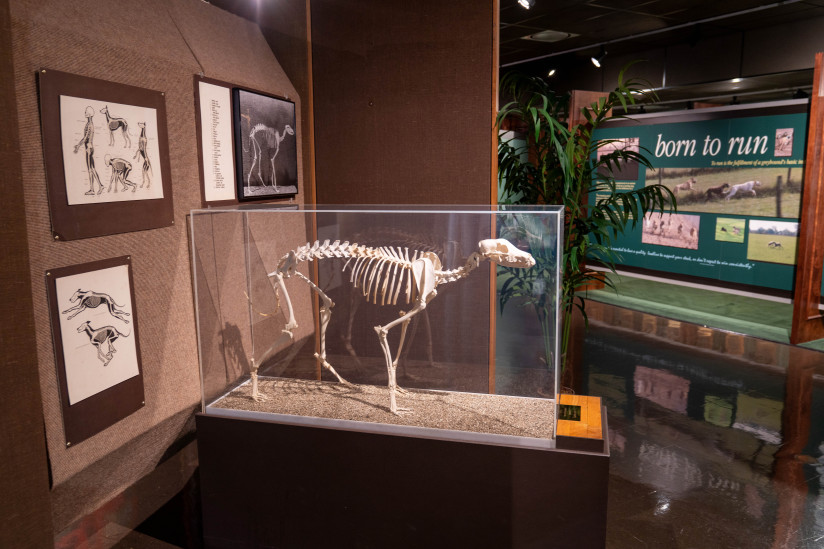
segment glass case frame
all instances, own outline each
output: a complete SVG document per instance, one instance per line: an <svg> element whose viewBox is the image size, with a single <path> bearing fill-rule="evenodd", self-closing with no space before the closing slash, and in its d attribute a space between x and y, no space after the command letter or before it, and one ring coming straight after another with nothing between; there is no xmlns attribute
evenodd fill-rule
<svg viewBox="0 0 824 549"><path fill-rule="evenodd" d="M454 440L475 440L486 443L553 448L560 377L560 297L563 215L561 206L338 206L252 205L191 211L191 245L203 412L207 414ZM316 415L311 406L283 413L267 407L253 398L253 390L282 392L291 401L321 401L320 388L338 386L331 398L366 400L367 387L383 389L368 406L370 418L363 418L343 407ZM396 274L404 268L385 260L383 267L352 256L354 244L404 261L429 265L440 277L425 307L405 327L394 321L415 308L415 289L421 277L409 266L407 280ZM473 404L452 403L470 423L534 424L533 413L549 424L549 431L501 430L488 425L475 429L443 417L434 423L423 418L438 405L433 400L469 398ZM389 357L397 363L398 409L413 401L413 414L392 413L386 392L391 393L391 368L375 326L391 326L388 332ZM502 239L534 258L535 266L500 266L494 260L506 262L507 252L489 251L494 239ZM340 395L342 386L317 356L322 353L340 376L359 390ZM298 266L279 286L275 272L285 274L290 251ZM323 330L325 295L334 301L328 326ZM500 417L487 417L488 409L501 405ZM298 326L286 335L291 310ZM424 393L424 401L411 399L400 387L417 397ZM396 281L405 289L391 290Z"/></svg>

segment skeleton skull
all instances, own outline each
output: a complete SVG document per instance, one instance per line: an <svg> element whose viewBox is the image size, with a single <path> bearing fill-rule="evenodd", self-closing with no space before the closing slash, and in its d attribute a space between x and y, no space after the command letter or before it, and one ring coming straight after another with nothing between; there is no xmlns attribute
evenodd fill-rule
<svg viewBox="0 0 824 549"><path fill-rule="evenodd" d="M487 239L479 242L479 252L481 256L503 266L523 268L530 268L536 264L535 260L532 255L527 252L521 250L505 239Z"/></svg>

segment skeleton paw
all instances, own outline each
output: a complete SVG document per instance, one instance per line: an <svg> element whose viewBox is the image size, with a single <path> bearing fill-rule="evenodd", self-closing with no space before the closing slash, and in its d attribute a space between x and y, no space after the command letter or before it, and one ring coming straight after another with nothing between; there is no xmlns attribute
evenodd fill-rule
<svg viewBox="0 0 824 549"><path fill-rule="evenodd" d="M404 395L408 395L409 393L410 392L404 389L399 386L396 386L396 389L395 389L398 394Z"/></svg>
<svg viewBox="0 0 824 549"><path fill-rule="evenodd" d="M408 408L399 407L393 412L395 415L402 416L411 415L415 413L412 409Z"/></svg>
<svg viewBox="0 0 824 549"><path fill-rule="evenodd" d="M252 394L252 399L257 402L264 402L268 400L267 396L260 393L256 393L258 394Z"/></svg>

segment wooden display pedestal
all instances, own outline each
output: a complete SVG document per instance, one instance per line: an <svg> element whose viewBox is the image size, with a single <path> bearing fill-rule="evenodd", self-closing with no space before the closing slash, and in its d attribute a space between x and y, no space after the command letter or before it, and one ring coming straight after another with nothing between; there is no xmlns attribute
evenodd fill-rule
<svg viewBox="0 0 824 549"><path fill-rule="evenodd" d="M559 419L564 416L559 415L556 431L556 448L592 452L607 452L608 448L605 426L603 418L607 417L605 411L602 407L600 398L580 395L560 394L558 401L560 406L577 406L580 416L575 420Z"/></svg>
<svg viewBox="0 0 824 549"><path fill-rule="evenodd" d="M601 426L601 452L445 440L399 434L387 426L387 433L364 432L311 424L311 418L299 418L303 425L215 415L211 412L196 416L203 506L204 537L207 548L267 547L297 548L397 548L446 547L499 548L540 547L599 548L605 545L609 458L605 420Z"/></svg>

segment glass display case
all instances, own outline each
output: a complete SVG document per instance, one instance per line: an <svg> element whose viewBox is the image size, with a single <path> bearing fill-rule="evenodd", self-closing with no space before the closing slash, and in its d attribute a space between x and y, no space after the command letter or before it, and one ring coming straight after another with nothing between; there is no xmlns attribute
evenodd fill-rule
<svg viewBox="0 0 824 549"><path fill-rule="evenodd" d="M302 206L258 205L191 211L191 241L204 414L363 431L554 449L559 383L559 308L562 211L559 206Z"/></svg>

